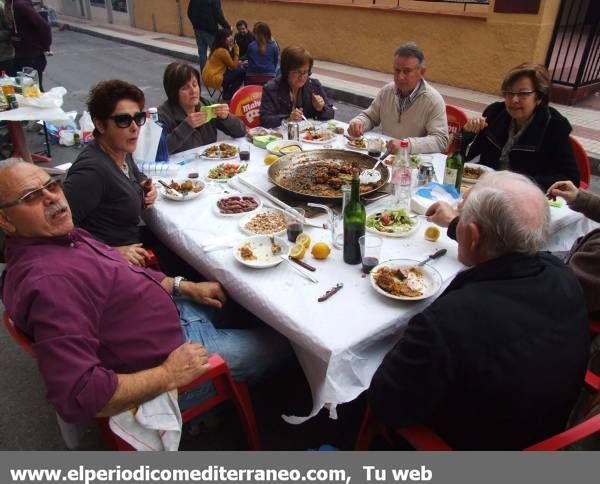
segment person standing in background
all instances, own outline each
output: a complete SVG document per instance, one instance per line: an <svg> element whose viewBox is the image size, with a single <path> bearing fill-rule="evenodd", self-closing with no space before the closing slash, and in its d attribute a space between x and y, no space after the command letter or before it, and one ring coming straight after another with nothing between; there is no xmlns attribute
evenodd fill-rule
<svg viewBox="0 0 600 484"><path fill-rule="evenodd" d="M14 62L14 67L15 71L19 71L26 67L31 67L37 70L39 77L40 90L43 91L43 73L47 64L45 52L50 51L52 40L51 28L47 21L35 10L31 0L13 0L13 5L14 19L16 27L16 36L14 40L15 57Z"/></svg>
<svg viewBox="0 0 600 484"><path fill-rule="evenodd" d="M0 0L0 70L4 71L10 76L14 75L14 59L15 53L13 45L13 38L15 30L15 25L13 11L12 0Z"/></svg>
<svg viewBox="0 0 600 484"><path fill-rule="evenodd" d="M202 73L207 61L207 49L214 43L217 32L220 28L230 31L231 27L225 18L222 9L220 0L190 0L188 8L188 17L194 29L198 48L198 52L200 71Z"/></svg>

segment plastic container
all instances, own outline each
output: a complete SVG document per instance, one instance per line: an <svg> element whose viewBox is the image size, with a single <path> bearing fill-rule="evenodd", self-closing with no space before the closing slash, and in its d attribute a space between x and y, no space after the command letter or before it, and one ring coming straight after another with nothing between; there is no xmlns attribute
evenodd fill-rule
<svg viewBox="0 0 600 484"><path fill-rule="evenodd" d="M150 116L150 122L153 122L161 128L161 132L160 139L155 160L158 163L169 163L169 154L168 147L167 134L163 124L159 121L157 107L148 108L148 112Z"/></svg>

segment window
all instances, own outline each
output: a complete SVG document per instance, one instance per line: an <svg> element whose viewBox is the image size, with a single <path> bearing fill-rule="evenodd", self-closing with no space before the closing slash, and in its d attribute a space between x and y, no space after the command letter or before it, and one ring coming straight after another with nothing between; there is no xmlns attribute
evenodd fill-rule
<svg viewBox="0 0 600 484"><path fill-rule="evenodd" d="M105 8L105 0L90 0L90 3L92 7L96 7Z"/></svg>
<svg viewBox="0 0 600 484"><path fill-rule="evenodd" d="M113 11L122 12L127 13L127 0L112 0L112 7Z"/></svg>

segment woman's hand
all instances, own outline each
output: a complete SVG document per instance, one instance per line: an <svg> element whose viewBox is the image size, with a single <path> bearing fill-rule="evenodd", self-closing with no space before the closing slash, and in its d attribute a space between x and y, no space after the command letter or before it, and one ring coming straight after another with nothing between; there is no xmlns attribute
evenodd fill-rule
<svg viewBox="0 0 600 484"><path fill-rule="evenodd" d="M149 256L148 252L143 248L141 243L115 247L130 264L136 265L142 267L146 267L146 260Z"/></svg>
<svg viewBox="0 0 600 484"><path fill-rule="evenodd" d="M554 199L558 196L562 197L569 205L573 203L579 193L579 189L570 181L559 181L550 186L546 193L549 198Z"/></svg>
<svg viewBox="0 0 600 484"><path fill-rule="evenodd" d="M204 112L192 112L186 117L185 121L194 129L201 126L207 122L207 114Z"/></svg>
<svg viewBox="0 0 600 484"><path fill-rule="evenodd" d="M471 117L463 127L462 129L467 132L474 133L478 133L482 130L488 126L487 122L485 117L475 116L477 117Z"/></svg>
<svg viewBox="0 0 600 484"><path fill-rule="evenodd" d="M295 108L291 113L288 119L289 121L293 121L297 122L303 119L303 110L299 108Z"/></svg>
<svg viewBox="0 0 600 484"><path fill-rule="evenodd" d="M144 208L148 208L154 205L158 193L156 188L152 182L152 178L148 177L142 184L142 187L144 191Z"/></svg>
<svg viewBox="0 0 600 484"><path fill-rule="evenodd" d="M311 96L313 108L319 113L323 111L325 104L323 97L314 93L313 92Z"/></svg>
<svg viewBox="0 0 600 484"><path fill-rule="evenodd" d="M213 111L216 116L222 119L226 119L229 114L230 113L228 104L220 104L214 108Z"/></svg>
<svg viewBox="0 0 600 484"><path fill-rule="evenodd" d="M226 301L226 295L220 283L216 282L197 282L183 281L180 286L181 295L182 294L189 297L199 304L210 306L221 309Z"/></svg>

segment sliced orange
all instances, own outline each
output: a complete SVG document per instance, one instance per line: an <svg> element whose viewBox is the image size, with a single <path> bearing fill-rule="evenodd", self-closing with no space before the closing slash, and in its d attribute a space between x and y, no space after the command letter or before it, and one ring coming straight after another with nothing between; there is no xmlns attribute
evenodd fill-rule
<svg viewBox="0 0 600 484"><path fill-rule="evenodd" d="M331 251L331 250L328 244L324 242L319 242L315 244L314 245L311 252L314 258L319 259L323 259L327 258Z"/></svg>
<svg viewBox="0 0 600 484"><path fill-rule="evenodd" d="M302 244L307 250L310 246L311 242L310 236L306 233L305 234L304 232L297 236L296 243Z"/></svg>
<svg viewBox="0 0 600 484"><path fill-rule="evenodd" d="M306 251L306 247L302 244L297 242L298 243L293 244L291 248L290 249L290 254L289 252L290 257L294 258L295 259L302 259L304 256Z"/></svg>

